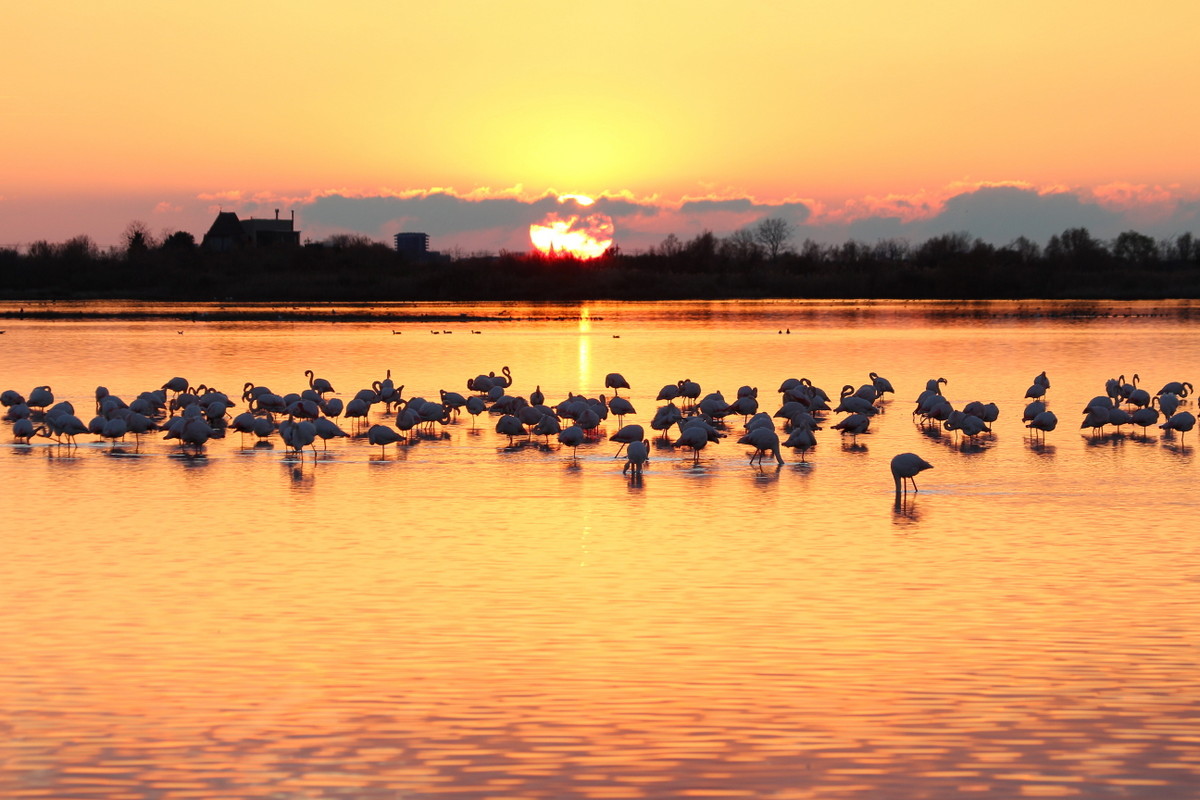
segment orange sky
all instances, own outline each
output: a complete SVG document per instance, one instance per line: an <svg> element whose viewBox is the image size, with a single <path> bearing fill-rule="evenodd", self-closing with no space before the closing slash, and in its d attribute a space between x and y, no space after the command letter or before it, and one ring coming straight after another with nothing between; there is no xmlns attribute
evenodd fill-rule
<svg viewBox="0 0 1200 800"><path fill-rule="evenodd" d="M800 199L829 211L893 196L946 196L956 186L1003 182L1088 193L1113 183L1178 198L1200 194L1200 111L1194 101L1200 6L1192 2L1020 2L824 3L610 2L605 4L460 2L437 4L362 1L343 8L318 2L177 4L137 0L110 5L17 5L6 10L0 101L0 243L36 238L42 216L66 216L83 232L98 198L138 196L149 216L207 212L211 196L228 191L292 198L336 189L359 195L443 187L461 193L512 190L529 199L548 192L620 193L665 204L696 196L751 197L764 204Z"/></svg>

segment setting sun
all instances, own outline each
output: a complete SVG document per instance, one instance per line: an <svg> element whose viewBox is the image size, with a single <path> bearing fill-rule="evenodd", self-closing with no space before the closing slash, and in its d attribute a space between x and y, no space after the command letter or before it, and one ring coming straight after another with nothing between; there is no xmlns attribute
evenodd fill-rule
<svg viewBox="0 0 1200 800"><path fill-rule="evenodd" d="M601 256L612 246L615 227L611 218L601 213L585 215L575 214L563 215L551 211L541 222L530 225L530 239L537 250L549 255L570 255L584 260ZM558 197L560 203L573 203L577 206L587 207L593 205L594 200L584 195L570 194Z"/></svg>

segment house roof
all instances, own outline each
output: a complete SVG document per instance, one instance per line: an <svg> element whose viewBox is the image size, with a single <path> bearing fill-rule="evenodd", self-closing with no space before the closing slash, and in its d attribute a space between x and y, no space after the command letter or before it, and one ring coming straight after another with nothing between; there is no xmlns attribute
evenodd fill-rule
<svg viewBox="0 0 1200 800"><path fill-rule="evenodd" d="M204 237L240 239L245 236L245 232L235 212L219 212L217 217Z"/></svg>

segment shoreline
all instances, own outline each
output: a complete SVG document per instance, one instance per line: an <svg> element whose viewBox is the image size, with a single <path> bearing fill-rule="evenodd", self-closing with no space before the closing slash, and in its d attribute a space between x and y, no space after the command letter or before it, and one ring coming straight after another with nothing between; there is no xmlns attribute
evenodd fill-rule
<svg viewBox="0 0 1200 800"><path fill-rule="evenodd" d="M603 321L605 316L588 311L614 310L624 305L684 304L720 304L758 314L765 305L780 313L786 309L801 317L851 315L882 308L938 318L979 317L1010 319L1192 318L1200 315L1200 301L1188 299L972 299L784 298L762 299L716 298L705 300L636 301L604 299L558 302L532 300L435 302L414 301L398 308L338 303L310 304L221 301L200 301L108 299L41 301L0 300L0 320L69 321L277 322L429 324L571 322L583 319ZM474 307L469 311L453 312L453 308ZM543 306L547 313L536 313Z"/></svg>

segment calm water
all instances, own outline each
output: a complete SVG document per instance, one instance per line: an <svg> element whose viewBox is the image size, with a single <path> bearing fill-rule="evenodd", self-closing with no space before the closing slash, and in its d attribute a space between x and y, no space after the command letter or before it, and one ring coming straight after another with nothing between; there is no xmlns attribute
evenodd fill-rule
<svg viewBox="0 0 1200 800"><path fill-rule="evenodd" d="M732 400L739 385L758 386L762 409L774 413L782 380L807 376L832 395L878 371L897 393L856 444L826 427L806 463L750 467L738 417L693 467L690 453L656 445L643 480L628 479L605 438L578 450L508 445L486 415L383 453L357 438L299 458L229 436L194 458L156 437L115 449L82 435L77 449L0 439L6 522L0 537L0 796L7 798L1107 798L1195 798L1200 781L1200 674L1196 635L1200 594L1196 440L1157 430L1095 436L1078 428L1084 406L1112 376L1139 374L1151 393L1170 380L1200 381L1200 305L1176 304L938 306L903 304L694 303L450 309L523 320L425 325L415 323L0 321L0 390L49 385L88 421L97 384L128 400L176 375L235 394L247 380L282 393L306 388L304 369L328 378L344 400L390 371L407 396L466 390L466 378L511 366L516 394L601 394L606 372L624 373L639 422L648 426L659 387L688 377ZM994 433L975 444L921 431L909 415L918 392L936 376L956 408L975 399L1000 405ZM1060 427L1036 445L1020 422L1026 387L1045 369ZM908 450L936 465L917 479L921 491L897 511L888 461Z"/></svg>

